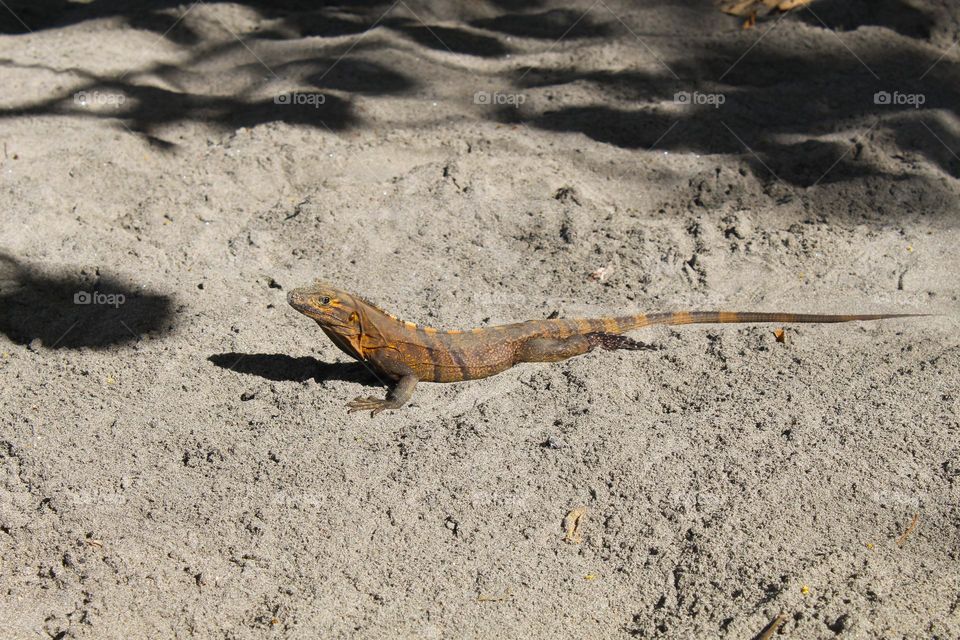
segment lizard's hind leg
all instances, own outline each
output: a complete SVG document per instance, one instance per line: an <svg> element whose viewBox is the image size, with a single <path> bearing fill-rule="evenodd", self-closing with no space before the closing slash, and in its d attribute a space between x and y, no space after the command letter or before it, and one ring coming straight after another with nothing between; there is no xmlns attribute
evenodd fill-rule
<svg viewBox="0 0 960 640"><path fill-rule="evenodd" d="M629 350L649 350L656 349L656 347L634 340L631 338L620 334L606 333L590 333L585 336L591 345L591 348L598 347L608 350L626 349Z"/></svg>
<svg viewBox="0 0 960 640"><path fill-rule="evenodd" d="M557 362L586 353L598 347L606 350L627 349L650 349L655 348L636 341L628 337L616 334L599 332L582 335L576 335L566 338L534 338L529 340L521 346L517 353L516 362Z"/></svg>
<svg viewBox="0 0 960 640"><path fill-rule="evenodd" d="M530 338L517 350L515 362L558 362L588 352L593 348L586 336L576 335L568 338Z"/></svg>

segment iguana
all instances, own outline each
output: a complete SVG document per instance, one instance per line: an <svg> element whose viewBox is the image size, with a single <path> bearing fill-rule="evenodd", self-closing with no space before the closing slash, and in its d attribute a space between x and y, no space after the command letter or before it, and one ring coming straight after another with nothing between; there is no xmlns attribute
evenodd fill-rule
<svg viewBox="0 0 960 640"><path fill-rule="evenodd" d="M321 283L289 291L288 302L293 308L316 321L333 343L348 355L364 363L376 374L396 382L385 398L357 397L346 405L349 412L370 410L372 416L386 409L398 409L410 399L418 382L455 382L485 378L524 362L557 362L600 348L607 350L652 348L620 334L647 326L711 323L831 323L907 317L925 314L868 314L834 315L752 312L697 311L631 315L586 319L545 319L460 331L445 331L400 320L360 297Z"/></svg>

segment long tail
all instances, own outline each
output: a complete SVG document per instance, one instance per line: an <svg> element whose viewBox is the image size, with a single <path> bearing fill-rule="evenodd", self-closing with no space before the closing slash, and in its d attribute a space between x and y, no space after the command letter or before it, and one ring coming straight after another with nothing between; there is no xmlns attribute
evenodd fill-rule
<svg viewBox="0 0 960 640"><path fill-rule="evenodd" d="M837 315L749 312L697 311L614 317L618 333L655 325L672 325L718 323L764 323L768 322L787 323L835 323L855 321L864 321L910 317L926 316L931 314L898 313L894 314L863 314Z"/></svg>

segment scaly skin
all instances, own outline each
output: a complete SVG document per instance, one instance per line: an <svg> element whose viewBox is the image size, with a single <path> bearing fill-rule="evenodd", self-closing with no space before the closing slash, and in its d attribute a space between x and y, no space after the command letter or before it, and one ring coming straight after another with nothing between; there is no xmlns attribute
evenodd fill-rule
<svg viewBox="0 0 960 640"><path fill-rule="evenodd" d="M830 323L915 316L924 314L876 314L830 315L742 312L706 312L700 311L617 316L604 318L536 320L464 331L445 331L401 321L359 297L317 282L312 286L295 289L288 294L288 303L298 311L315 320L327 336L348 355L367 364L374 372L397 382L386 398L359 397L347 404L349 412L369 410L372 416L386 409L398 409L410 399L418 381L455 382L478 379L494 375L522 362L556 362L588 352L598 347L608 350L650 348L620 334L647 326L711 323Z"/></svg>

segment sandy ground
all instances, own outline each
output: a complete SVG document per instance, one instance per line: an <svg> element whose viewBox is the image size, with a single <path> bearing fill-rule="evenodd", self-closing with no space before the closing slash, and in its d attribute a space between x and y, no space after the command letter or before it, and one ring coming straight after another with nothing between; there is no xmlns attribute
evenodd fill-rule
<svg viewBox="0 0 960 640"><path fill-rule="evenodd" d="M419 2L13 2L0 10L0 199L3 221L0 237L0 627L5 638L331 637L494 638L753 637L781 613L777 638L960 638L960 301L960 120L960 10L947 1L823 2L746 30L706 2ZM555 365L523 365L485 381L420 387L409 407L373 418L344 412L347 400L383 390L285 302L286 292L317 277L362 294L404 319L447 329L535 318L694 309L937 313L937 317L829 326L790 326L781 344L770 326L702 326L654 330L634 336L659 347L651 352L597 352ZM580 541L564 541L564 515L584 507Z"/></svg>

